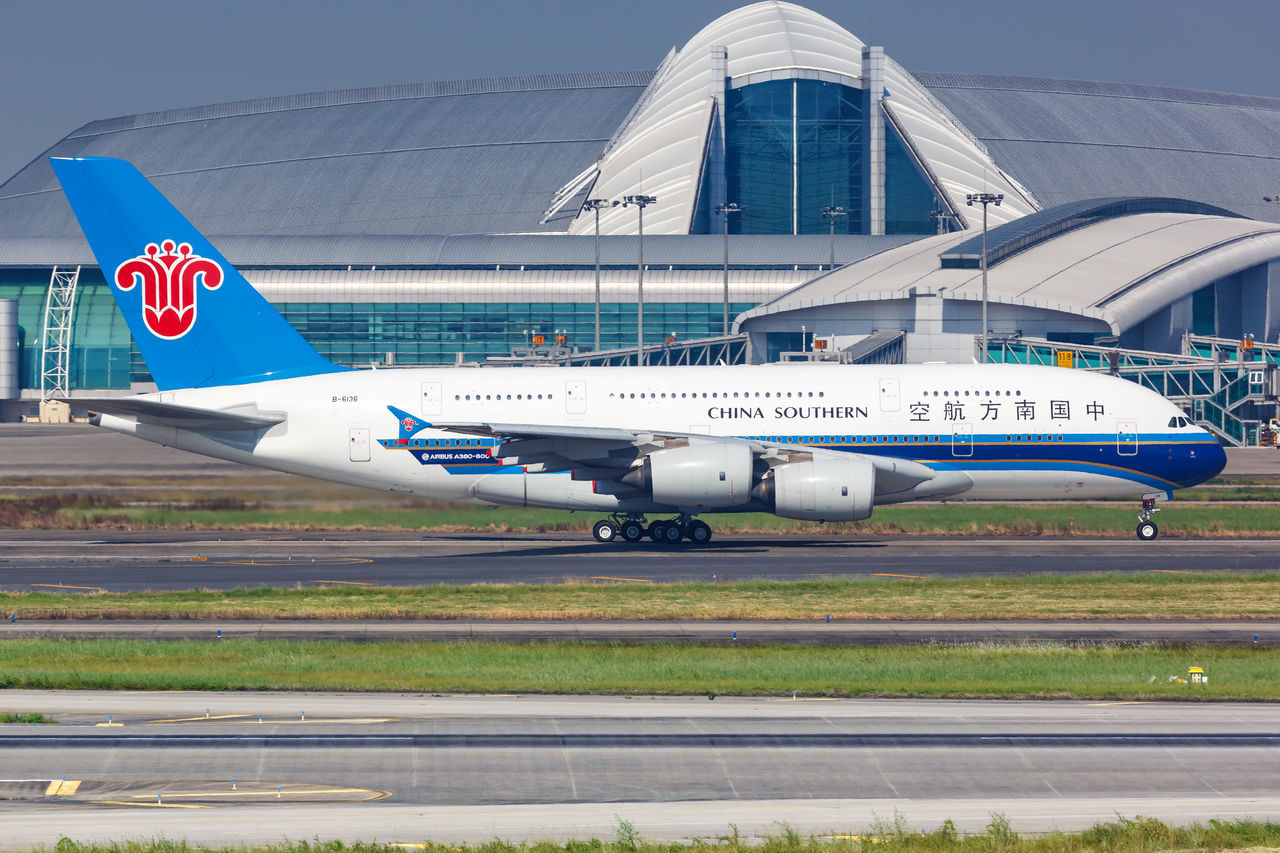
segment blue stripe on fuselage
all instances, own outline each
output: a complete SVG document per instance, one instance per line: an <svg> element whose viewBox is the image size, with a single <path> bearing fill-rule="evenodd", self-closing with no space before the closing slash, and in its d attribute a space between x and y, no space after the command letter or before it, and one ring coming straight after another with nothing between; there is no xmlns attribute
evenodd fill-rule
<svg viewBox="0 0 1280 853"><path fill-rule="evenodd" d="M1007 433L973 435L969 454L954 453L953 438L950 434L934 433L925 435L835 436L800 435L794 436L751 436L747 437L879 456L905 458L940 469L969 470L1054 470L1086 472L1125 479L1161 490L1168 490L1196 485L1216 475L1225 466L1225 453L1219 443L1202 435L1143 433L1125 448L1134 452L1122 454L1115 433L1078 434L1018 433L1033 437L1025 441L1010 440ZM1041 439L1050 434L1051 440Z"/></svg>

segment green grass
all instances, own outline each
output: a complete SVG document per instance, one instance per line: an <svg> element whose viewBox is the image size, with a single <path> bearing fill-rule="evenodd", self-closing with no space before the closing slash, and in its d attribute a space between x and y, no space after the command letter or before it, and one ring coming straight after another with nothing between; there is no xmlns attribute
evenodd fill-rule
<svg viewBox="0 0 1280 853"><path fill-rule="evenodd" d="M1124 818L1096 825L1080 833L1055 833L1025 837L1013 831L1006 817L993 813L984 833L960 834L950 820L928 834L914 829L905 818L895 813L892 819L880 819L859 834L830 837L806 836L784 825L762 839L741 837L735 827L727 826L725 836L686 843L658 843L646 841L630 822L619 816L613 839L511 843L495 839L478 845L448 845L424 842L423 853L862 853L873 850L889 853L1107 853L1149 853L1164 850L1192 851L1259 850L1280 847L1280 823L1239 820L1173 827L1153 818ZM288 842L257 847L235 846L205 846L172 840L78 843L64 837L54 846L33 848L41 853L405 853L400 844L329 841Z"/></svg>
<svg viewBox="0 0 1280 853"><path fill-rule="evenodd" d="M0 592L0 616L15 615L17 619L514 619L694 619L879 619L1011 620L1016 619L1280 619L1280 573L1207 572L1180 574L1027 575L1022 577L817 579L802 581L751 580L721 583L628 583L573 581L560 584L490 584L395 587L310 587L108 593ZM198 584L202 563L175 563L175 572ZM856 554L827 568L856 571Z"/></svg>
<svg viewBox="0 0 1280 853"><path fill-rule="evenodd" d="M31 689L198 690L307 690L486 693L792 696L793 690L806 697L878 696L1118 699L1280 699L1280 650L1261 647L1207 647L1104 645L977 645L840 648L835 647L577 643L364 643L210 639L206 641L11 639L0 645L0 688ZM1189 666L1203 666L1211 681L1207 686L1169 683L1169 676L1185 676Z"/></svg>
<svg viewBox="0 0 1280 853"><path fill-rule="evenodd" d="M31 713L20 714L10 713L0 713L0 724L51 724L56 723L56 720L46 717L42 713Z"/></svg>

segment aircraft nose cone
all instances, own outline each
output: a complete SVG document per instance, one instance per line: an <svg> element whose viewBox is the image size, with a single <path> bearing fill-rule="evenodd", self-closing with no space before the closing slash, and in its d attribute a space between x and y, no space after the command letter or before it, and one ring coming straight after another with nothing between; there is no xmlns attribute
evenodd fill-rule
<svg viewBox="0 0 1280 853"><path fill-rule="evenodd" d="M1227 460L1225 450L1217 440L1198 445L1191 451L1193 455L1188 460L1187 475L1184 481L1183 486L1190 486L1202 483L1216 476L1225 468Z"/></svg>

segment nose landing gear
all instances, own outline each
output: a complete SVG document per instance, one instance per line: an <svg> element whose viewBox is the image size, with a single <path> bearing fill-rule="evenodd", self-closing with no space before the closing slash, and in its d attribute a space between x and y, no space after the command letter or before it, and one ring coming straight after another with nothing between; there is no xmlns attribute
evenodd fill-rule
<svg viewBox="0 0 1280 853"><path fill-rule="evenodd" d="M1136 530L1138 538L1143 541L1151 541L1156 539L1158 535L1158 527L1152 519L1153 514L1161 510L1156 505L1156 497L1143 497L1142 502L1142 509L1139 516L1139 523Z"/></svg>

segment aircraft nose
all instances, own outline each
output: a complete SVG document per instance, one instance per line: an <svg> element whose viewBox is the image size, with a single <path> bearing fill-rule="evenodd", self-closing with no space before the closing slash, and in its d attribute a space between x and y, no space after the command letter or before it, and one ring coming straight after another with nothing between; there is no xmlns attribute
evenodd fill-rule
<svg viewBox="0 0 1280 853"><path fill-rule="evenodd" d="M1202 483L1216 476L1225 468L1227 460L1224 447L1207 432L1205 437L1211 440L1191 448L1185 479L1183 485L1190 486Z"/></svg>

